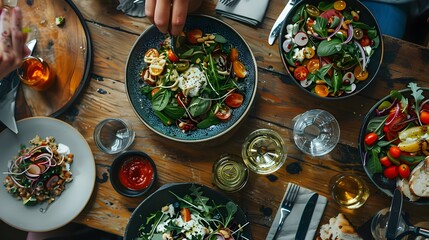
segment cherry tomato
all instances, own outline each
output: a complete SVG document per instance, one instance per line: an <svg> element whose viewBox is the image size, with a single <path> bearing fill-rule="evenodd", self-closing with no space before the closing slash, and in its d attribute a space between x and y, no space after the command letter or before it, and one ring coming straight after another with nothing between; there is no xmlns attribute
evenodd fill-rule
<svg viewBox="0 0 429 240"><path fill-rule="evenodd" d="M389 126L389 130L394 132L398 132L400 131L407 126L407 122L405 122L407 118L407 116L403 113L401 112L397 114L395 112L396 110L394 109L396 108L392 109L386 121L386 122L390 122L388 126ZM393 120L391 119L394 118Z"/></svg>
<svg viewBox="0 0 429 240"><path fill-rule="evenodd" d="M305 58L310 59L312 59L313 58L315 54L315 50L311 47L305 47L304 52L304 54Z"/></svg>
<svg viewBox="0 0 429 240"><path fill-rule="evenodd" d="M383 131L386 135L389 130L389 126L385 125L383 128Z"/></svg>
<svg viewBox="0 0 429 240"><path fill-rule="evenodd" d="M400 158L401 154L401 149L400 151L399 147L394 145L393 147L392 145L389 149L389 152L392 157L395 158Z"/></svg>
<svg viewBox="0 0 429 240"><path fill-rule="evenodd" d="M388 167L392 165L392 163L388 157L386 156L383 157L379 159L381 164L386 167Z"/></svg>
<svg viewBox="0 0 429 240"><path fill-rule="evenodd" d="M294 76L297 80L302 81L306 79L307 79L309 71L308 70L305 66L300 66L296 68L294 72Z"/></svg>
<svg viewBox="0 0 429 240"><path fill-rule="evenodd" d="M386 168L385 168L383 173L385 177L389 179L393 179L397 177L399 173L398 171L398 167L394 165L393 165L391 166L390 166Z"/></svg>
<svg viewBox="0 0 429 240"><path fill-rule="evenodd" d="M306 5L306 10L308 14L309 15L314 18L315 18L320 15L320 11L319 10L316 6L309 4Z"/></svg>
<svg viewBox="0 0 429 240"><path fill-rule="evenodd" d="M363 71L362 67L359 65L357 65L354 70L354 74L356 79L360 81L366 80L367 79L369 74L368 75L368 71Z"/></svg>
<svg viewBox="0 0 429 240"><path fill-rule="evenodd" d="M156 84L156 76L154 76L149 72L149 68L145 68L141 73L140 76L146 83L152 86L155 86Z"/></svg>
<svg viewBox="0 0 429 240"><path fill-rule="evenodd" d="M215 113L215 116L222 121L226 121L230 119L231 117L231 110L227 105L223 104L219 106Z"/></svg>
<svg viewBox="0 0 429 240"><path fill-rule="evenodd" d="M398 168L398 172L401 177L404 178L408 178L410 174L410 169L408 165L406 164L401 164Z"/></svg>
<svg viewBox="0 0 429 240"><path fill-rule="evenodd" d="M314 58L314 59L309 60L309 62L307 64L307 68L310 73L315 74L319 68L320 66L320 62L319 60Z"/></svg>
<svg viewBox="0 0 429 240"><path fill-rule="evenodd" d="M241 106L243 102L243 95L239 93L231 93L227 98L226 96L225 102L229 107L233 108L237 108Z"/></svg>
<svg viewBox="0 0 429 240"><path fill-rule="evenodd" d="M238 78L245 78L247 74L246 68L245 67L243 63L237 60L233 62L233 70L235 74Z"/></svg>
<svg viewBox="0 0 429 240"><path fill-rule="evenodd" d="M231 48L229 56L231 62L233 62L239 60L239 56L238 58L239 54L237 48Z"/></svg>
<svg viewBox="0 0 429 240"><path fill-rule="evenodd" d="M344 10L346 7L346 2L341 0L334 2L334 9L340 11Z"/></svg>
<svg viewBox="0 0 429 240"><path fill-rule="evenodd" d="M178 62L179 60L178 56L170 49L169 49L167 53L168 55L168 59L172 62Z"/></svg>
<svg viewBox="0 0 429 240"><path fill-rule="evenodd" d="M151 95L153 98L155 94L159 91L160 91L160 88L158 87L156 88L155 88L151 91Z"/></svg>
<svg viewBox="0 0 429 240"><path fill-rule="evenodd" d="M360 43L362 47L369 46L371 44L371 40L368 38L369 37L365 35L361 38Z"/></svg>
<svg viewBox="0 0 429 240"><path fill-rule="evenodd" d="M376 133L372 132L371 132L367 134L366 135L364 139L365 144L368 146L372 146L378 139L378 135Z"/></svg>
<svg viewBox="0 0 429 240"><path fill-rule="evenodd" d="M177 104L178 102L179 106L183 107L188 106L191 101L191 98L186 96L181 92L179 92L176 96Z"/></svg>
<svg viewBox="0 0 429 240"><path fill-rule="evenodd" d="M152 61L152 62L149 67L149 71L153 76L157 76L161 74L163 72L165 64L166 64L166 60L161 58L154 58Z"/></svg>
<svg viewBox="0 0 429 240"><path fill-rule="evenodd" d="M328 96L329 92L329 91L328 87L324 84L317 84L315 87L315 93L319 96L324 97Z"/></svg>
<svg viewBox="0 0 429 240"><path fill-rule="evenodd" d="M190 221L191 220L191 216L190 212L188 208L182 208L180 211L181 216L183 221L186 222Z"/></svg>
<svg viewBox="0 0 429 240"><path fill-rule="evenodd" d="M190 31L187 34L187 38L189 43L193 44L197 44L198 42L198 40L200 37L201 39L203 34L202 30L198 29L194 29Z"/></svg>
<svg viewBox="0 0 429 240"><path fill-rule="evenodd" d="M420 118L421 122L425 125L429 125L429 112L424 110L420 112Z"/></svg>
<svg viewBox="0 0 429 240"><path fill-rule="evenodd" d="M152 63L152 61L154 58L158 58L159 57L159 53L157 49L153 48L149 48L151 49L147 50L144 56L144 62L148 63Z"/></svg>

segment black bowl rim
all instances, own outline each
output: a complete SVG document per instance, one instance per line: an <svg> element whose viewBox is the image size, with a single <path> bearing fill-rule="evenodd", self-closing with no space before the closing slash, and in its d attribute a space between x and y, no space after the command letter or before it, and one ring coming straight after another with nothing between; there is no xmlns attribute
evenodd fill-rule
<svg viewBox="0 0 429 240"><path fill-rule="evenodd" d="M366 134L366 129L369 122L374 116L375 109L385 100L387 100L390 96L390 94L389 94L378 101L369 111L366 115L363 121L359 132L358 145L359 157L360 155L362 166L366 174L371 181L377 188L388 196L393 198L393 192L392 192L388 189L382 187L376 182L375 181L368 171L365 165L364 166L365 158L365 154L364 141L364 137ZM417 205L429 205L429 198L420 198L424 200L424 201L419 200L417 201L411 201L407 198L405 198L406 201ZM401 94L412 91L409 87L404 89L398 90ZM429 94L429 88L424 87L420 87L423 91L427 91Z"/></svg>
<svg viewBox="0 0 429 240"><path fill-rule="evenodd" d="M159 192L169 188L181 186L189 186L189 187L193 185L196 186L201 187L218 195L227 200L232 201L232 199L223 193L206 185L200 183L194 182L170 182L172 183L167 183L163 185L146 198L135 208L130 217L124 232L124 239L126 239L127 234L129 230L130 226L131 219L135 218L135 215L139 214L138 211L148 199L150 199L154 196ZM233 201L237 206L237 210L238 209L236 214L240 212L242 214L245 221L248 222L247 217L245 213L238 204ZM251 234L251 230L249 225L246 226L246 227L249 233L250 234ZM250 236L250 239L252 239L252 236Z"/></svg>
<svg viewBox="0 0 429 240"><path fill-rule="evenodd" d="M293 6L286 16L282 24L280 33L278 37L278 42L280 57L284 67L288 73L289 77L299 88L308 93L312 96L318 99L328 100L332 100L345 99L350 97L356 95L370 85L375 79L382 64L384 55L384 42L382 33L380 28L378 22L372 13L364 4L359 1L355 0L355 2L368 12L368 13L374 20L376 24L377 31L379 34L380 40L381 54L380 61L372 78L365 80L361 88L356 90L352 93L336 97L322 97L302 87L300 83L295 79L289 70L288 66L283 57L282 52L283 52L282 48L281 39L288 24L286 21L291 14L294 14L298 7L311 1L312 0L301 0ZM330 0L328 1L334 1ZM353 0L348 0L351 1Z"/></svg>
<svg viewBox="0 0 429 240"><path fill-rule="evenodd" d="M110 167L109 173L110 175L110 181L114 189L119 193L127 197L139 197L145 194L150 191L156 181L157 177L157 172L156 165L152 158L147 154L141 151L133 150L130 150L120 153L114 160ZM143 156L150 163L153 168L154 172L153 178L151 182L148 187L144 189L139 191L127 189L126 187L122 186L119 181L118 174L118 170L124 160L130 156Z"/></svg>
<svg viewBox="0 0 429 240"><path fill-rule="evenodd" d="M252 88L251 97L248 105L239 118L229 127L225 129L218 134L207 138L190 140L176 138L159 131L153 127L142 118L134 107L132 107L135 113L144 125L160 136L177 142L188 143L196 143L209 142L212 140L217 139L231 132L241 124L245 119L249 113L252 108L256 94L258 85L258 65L252 50L247 42L239 32L230 25L222 20L212 16L204 14L190 14L190 16L201 17L208 18L218 23L222 24L237 34L237 35L248 49L252 59L251 59L255 67L253 70L255 71L254 87ZM132 47L127 59L125 66L125 73L127 73L129 62L134 49L144 35L151 30L157 26L151 25L138 37ZM125 91L127 94L127 98L132 106L132 100L128 93L127 84L127 77L125 77Z"/></svg>

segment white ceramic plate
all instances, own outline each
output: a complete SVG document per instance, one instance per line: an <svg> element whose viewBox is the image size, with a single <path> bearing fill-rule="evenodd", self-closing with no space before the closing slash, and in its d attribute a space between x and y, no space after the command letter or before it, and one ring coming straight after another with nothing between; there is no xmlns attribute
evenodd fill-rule
<svg viewBox="0 0 429 240"><path fill-rule="evenodd" d="M38 135L43 138L49 136L54 136L57 143L62 143L70 147L70 151L74 154L74 160L71 166L71 171L73 175L73 181L67 184L65 190L48 209L44 214L39 209L46 206L46 203L33 206L24 206L21 201L15 198L7 192L2 183L0 186L0 202L2 206L0 209L0 219L12 226L23 231L43 232L53 230L65 225L73 220L83 209L91 197L95 182L95 162L90 148L88 144L81 134L74 128L66 123L54 118L44 117L32 117L17 122L19 133L16 135L11 131L7 129L0 133L0 173L7 171L8 167L8 162L18 153L21 144L29 146L28 141ZM6 175L0 174L1 184L4 180Z"/></svg>

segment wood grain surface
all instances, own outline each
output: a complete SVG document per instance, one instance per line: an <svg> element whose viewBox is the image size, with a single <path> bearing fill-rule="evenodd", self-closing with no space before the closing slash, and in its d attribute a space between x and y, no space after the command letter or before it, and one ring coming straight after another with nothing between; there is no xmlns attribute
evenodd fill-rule
<svg viewBox="0 0 429 240"><path fill-rule="evenodd" d="M267 37L272 25L283 8L285 0L271 0L264 19L260 26L252 27L220 16L215 13L216 0L203 0L203 6L198 12L218 17L229 24L241 34L247 42L255 55L258 65L258 90L252 110L237 132L230 139L219 145L213 146L202 146L172 142L153 133L140 122L127 99L124 86L125 64L128 54L137 38L150 24L148 19L130 17L115 9L119 3L114 0L73 0L83 16L91 34L94 58L92 63L91 80L82 95L60 118L77 128L88 142L93 152L97 166L96 186L90 202L74 221L122 236L132 211L145 197L133 199L124 197L117 193L110 184L108 170L115 156L102 153L95 145L93 139L94 126L100 121L108 117L118 117L130 120L136 131L136 138L131 149L144 151L153 158L157 165L159 177L154 189L169 182L196 182L211 186L211 168L214 160L224 153L240 154L242 145L246 136L253 131L260 128L268 128L277 131L284 139L288 148L288 154L285 166L272 174L276 179L251 173L248 183L240 192L226 194L234 199L248 215L254 239L259 240L265 239L288 182L292 182L317 192L330 199L320 224L326 223L340 212L344 213L354 225L360 226L379 210L389 206L391 199L378 190L364 173L358 153L358 135L364 116L375 103L393 89L404 89L409 82L416 82L421 86L429 87L429 49L384 35L385 53L383 62L378 74L372 84L356 96L339 101L320 100L310 96L296 86L289 77L280 59L278 43L271 46L267 43ZM325 109L334 115L340 124L341 132L340 142L330 154L322 157L312 158L299 151L293 143L291 125L293 117L310 109L315 108ZM328 187L330 178L338 173L350 171L363 176L370 188L370 197L364 206L356 210L349 210L341 208L332 201ZM82 59L84 54L74 47L84 44L81 30L74 32L70 30L68 37L80 36L72 45L65 44L61 49L68 49L76 55L72 58L67 58L62 66L72 71ZM429 210L429 206L417 206L406 202L404 209L410 216L410 220L415 223L429 220L428 214L421 214ZM297 174L289 174L284 167L297 162L303 170ZM32 22L40 23L40 18L48 20L42 15L31 14ZM54 3L56 11L63 10L61 1L39 1ZM52 18L60 12L48 12ZM66 19L66 27L73 22ZM70 13L64 10L62 14Z"/></svg>

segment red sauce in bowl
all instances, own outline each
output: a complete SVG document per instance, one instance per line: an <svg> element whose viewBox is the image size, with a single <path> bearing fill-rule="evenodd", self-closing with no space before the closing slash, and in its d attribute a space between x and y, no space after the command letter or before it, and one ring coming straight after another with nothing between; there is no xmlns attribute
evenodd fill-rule
<svg viewBox="0 0 429 240"><path fill-rule="evenodd" d="M122 185L127 188L131 190L142 190L148 187L153 180L154 176L154 170L151 164L148 160L143 157L139 156L133 156L125 160L123 164L119 170L119 179Z"/></svg>

